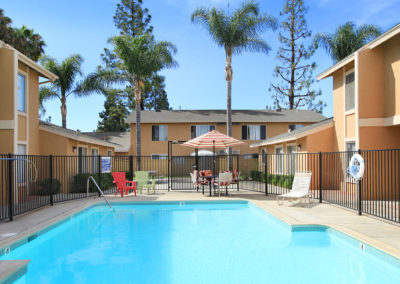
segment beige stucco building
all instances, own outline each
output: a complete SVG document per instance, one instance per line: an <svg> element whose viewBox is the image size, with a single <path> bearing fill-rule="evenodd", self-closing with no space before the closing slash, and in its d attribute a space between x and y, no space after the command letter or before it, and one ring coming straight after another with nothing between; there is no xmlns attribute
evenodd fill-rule
<svg viewBox="0 0 400 284"><path fill-rule="evenodd" d="M12 47L0 41L0 93L1 97L0 110L0 154L6 154L10 153L32 155L110 155L114 154L115 143L104 141L72 130L59 127L53 124L44 122L39 120L39 86L56 80L57 76L48 71Z"/></svg>
<svg viewBox="0 0 400 284"><path fill-rule="evenodd" d="M260 152L277 153L335 151L386 149L400 148L400 25L397 25L357 51L320 74L317 79L321 80L329 77L333 77L333 118L328 120L253 144L251 147L258 148Z"/></svg>
<svg viewBox="0 0 400 284"><path fill-rule="evenodd" d="M216 130L226 134L226 110L163 110L161 111L142 111L141 120L141 134L142 140L141 150L143 156L151 156L155 158L168 155L168 141L186 141L212 130ZM246 143L242 145L233 147L234 154L244 155L257 154L257 150L248 146L254 143L283 133L287 133L290 129L294 129L315 123L325 119L325 117L315 112L306 110L232 110L232 117L233 125L232 127L233 137ZM136 126L135 113L131 113L126 120L131 126L130 154L135 156L136 140ZM194 150L190 148L179 145L174 145L172 150L174 156L186 156L191 154ZM226 149L217 149L219 154L223 154Z"/></svg>

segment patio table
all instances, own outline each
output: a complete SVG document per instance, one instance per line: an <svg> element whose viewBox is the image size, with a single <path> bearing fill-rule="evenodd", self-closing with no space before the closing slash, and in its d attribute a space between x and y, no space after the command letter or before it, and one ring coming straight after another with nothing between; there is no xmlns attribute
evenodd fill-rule
<svg viewBox="0 0 400 284"><path fill-rule="evenodd" d="M207 175L205 176L200 176L203 178L207 180L209 184L210 197L211 195L212 197L212 188L213 180L216 179L217 176L213 175Z"/></svg>

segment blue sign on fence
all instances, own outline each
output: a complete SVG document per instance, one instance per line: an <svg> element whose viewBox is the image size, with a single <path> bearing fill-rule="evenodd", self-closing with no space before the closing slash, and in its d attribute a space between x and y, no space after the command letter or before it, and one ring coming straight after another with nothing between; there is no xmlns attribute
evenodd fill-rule
<svg viewBox="0 0 400 284"><path fill-rule="evenodd" d="M102 157L101 160L101 172L104 173L110 173L111 171L111 157Z"/></svg>

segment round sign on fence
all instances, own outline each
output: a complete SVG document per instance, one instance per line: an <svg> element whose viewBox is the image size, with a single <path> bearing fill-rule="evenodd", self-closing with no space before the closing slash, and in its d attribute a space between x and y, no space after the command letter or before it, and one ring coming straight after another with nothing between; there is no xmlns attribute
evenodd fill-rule
<svg viewBox="0 0 400 284"><path fill-rule="evenodd" d="M359 179L360 181L363 176L365 168L364 160L360 154L354 154L351 159L349 163L348 171L351 176L358 181Z"/></svg>

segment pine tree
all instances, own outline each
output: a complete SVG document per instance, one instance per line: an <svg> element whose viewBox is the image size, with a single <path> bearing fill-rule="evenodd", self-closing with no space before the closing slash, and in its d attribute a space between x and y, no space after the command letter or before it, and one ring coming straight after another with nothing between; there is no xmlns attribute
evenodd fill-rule
<svg viewBox="0 0 400 284"><path fill-rule="evenodd" d="M279 82L270 86L273 92L274 105L278 108L296 109L305 107L311 110L321 112L325 104L320 100L316 102L317 97L321 96L321 91L316 91L311 89L312 84L314 83L313 74L316 64L309 61L315 51L316 47L309 38L311 38L311 31L308 30L305 17L308 9L304 5L304 0L286 0L284 8L280 15L287 17L281 24L281 31L279 34L279 41L281 45L277 54L277 58L282 64L275 67L274 73L274 77L278 78ZM308 41L311 41L310 45L306 46Z"/></svg>
<svg viewBox="0 0 400 284"><path fill-rule="evenodd" d="M117 9L114 17L113 17L116 27L120 30L121 34L129 35L133 37L142 35L145 33L151 34L153 29L154 28L150 25L151 17L147 8L143 9L142 7L143 1L141 0L121 0L121 4L117 4Z"/></svg>
<svg viewBox="0 0 400 284"><path fill-rule="evenodd" d="M126 132L129 128L129 124L125 123L125 120L128 114L127 109L120 97L122 91L115 89L109 89L104 91L107 95L106 96L106 100L104 104L104 111L100 112L99 115L101 119L98 123L97 132Z"/></svg>

